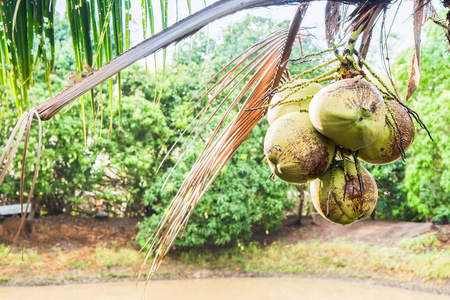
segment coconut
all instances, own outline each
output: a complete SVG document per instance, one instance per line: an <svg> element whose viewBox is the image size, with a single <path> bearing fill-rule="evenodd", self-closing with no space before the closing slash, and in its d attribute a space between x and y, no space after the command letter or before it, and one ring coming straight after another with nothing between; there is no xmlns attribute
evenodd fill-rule
<svg viewBox="0 0 450 300"><path fill-rule="evenodd" d="M284 115L288 113L295 112L299 112L302 110L308 110L309 104L311 99L298 102L294 102L280 105L268 108L267 117L269 124L272 124L275 120ZM317 83L312 83L307 86L297 91L284 100L288 101L293 100L298 100L306 97L315 95L323 87ZM294 91L294 86L303 83L310 81L302 78L295 81L284 86L289 88L274 95L270 103L272 105L276 104L282 100L288 95Z"/></svg>
<svg viewBox="0 0 450 300"><path fill-rule="evenodd" d="M323 217L332 222L344 225L349 224L357 220L360 220L370 216L375 207L378 196L377 186L373 177L366 169L361 166L361 171L363 186L363 191L361 194L360 184L358 179L356 167L354 161L345 161L347 175L344 174L344 162L340 161L316 180L311 183L310 188L311 197L313 204L316 209ZM331 181L332 172L334 172L334 179Z"/></svg>
<svg viewBox="0 0 450 300"><path fill-rule="evenodd" d="M335 144L315 130L309 119L308 113L293 112L285 115L276 120L269 128L266 134L264 142L264 151L272 172L284 181L295 183L305 183L313 180L317 178L326 171L330 164L334 155Z"/></svg>
<svg viewBox="0 0 450 300"><path fill-rule="evenodd" d="M353 150L359 149L367 146L373 143L379 136L384 127L385 121L385 110L383 98L376 88L365 80L354 78L341 80L331 84L320 90L313 98L309 106L309 112L312 124L318 131L332 140L338 145Z"/></svg>
<svg viewBox="0 0 450 300"><path fill-rule="evenodd" d="M387 164L395 161L400 158L403 153L410 147L414 139L415 133L413 121L406 108L397 102L395 101L389 101L388 104L393 114L398 125L399 131L390 113L386 112L388 118L391 124L386 123L383 130L377 140L370 145L359 150L358 157L365 162L378 165L383 164Z"/></svg>

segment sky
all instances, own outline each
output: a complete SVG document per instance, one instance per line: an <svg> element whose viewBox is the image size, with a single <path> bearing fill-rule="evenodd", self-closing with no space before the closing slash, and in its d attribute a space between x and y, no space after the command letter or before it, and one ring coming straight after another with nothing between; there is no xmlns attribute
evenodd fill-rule
<svg viewBox="0 0 450 300"><path fill-rule="evenodd" d="M388 25L392 23L392 35L396 38L390 38L389 42L391 54L391 58L408 48L412 48L413 44L412 19L412 1L398 1L388 11L386 20ZM231 15L212 23L203 29L211 36L216 36L221 34L222 29L234 22L241 20L248 14L269 18L273 19L277 21L291 20L295 12L295 6L290 5L288 6L277 6L247 10ZM308 30L316 37L315 42L320 48L326 49L324 22L324 10L326 1L315 1L310 6L301 26L315 28ZM131 27L131 45L135 45L143 40L143 32L141 22L141 12L140 1L132 0L131 5L132 22ZM181 19L189 15L187 7L186 1L182 0L168 0L169 9L169 24L172 24ZM381 65L381 59L378 45L380 33L379 26L374 31L371 48L369 52L368 60L375 62L376 65ZM153 1L156 5L155 10L155 17L156 31L161 30L161 19L159 13L159 1ZM195 0L191 2L193 12L204 8L204 0ZM65 1L59 0L56 3L56 11L63 15L65 11ZM215 0L205 0L207 6L217 1ZM437 8L441 7L439 1L432 1ZM401 7L397 12L397 6L402 3ZM173 48L168 50L169 54L173 52ZM396 12L397 16L393 18Z"/></svg>

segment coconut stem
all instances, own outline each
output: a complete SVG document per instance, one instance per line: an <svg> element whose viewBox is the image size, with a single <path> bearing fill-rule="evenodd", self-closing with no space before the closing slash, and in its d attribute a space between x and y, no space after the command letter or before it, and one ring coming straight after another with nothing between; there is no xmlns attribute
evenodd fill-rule
<svg viewBox="0 0 450 300"><path fill-rule="evenodd" d="M345 202L346 195L348 182L347 178L348 172L345 157L344 160L343 166L344 178L345 183L344 187L344 191L343 196L342 203L346 203Z"/></svg>
<svg viewBox="0 0 450 300"><path fill-rule="evenodd" d="M329 184L330 188L329 193L327 199L327 207L326 216L330 215L329 214L329 206L330 196L335 197L334 194L333 188L334 184L335 174L336 166L333 162L333 164L331 167L331 171L330 182Z"/></svg>
<svg viewBox="0 0 450 300"><path fill-rule="evenodd" d="M402 160L405 161L406 157L405 151L403 145L403 139L402 134L400 130L400 127L394 114L388 102L389 101L383 101L385 102L385 106L387 109L392 119L392 122L386 114L386 122L394 131L394 139L396 143L398 149L401 155Z"/></svg>
<svg viewBox="0 0 450 300"><path fill-rule="evenodd" d="M294 77L293 80L294 81L302 77L315 71L319 69L327 66L333 63L338 61L338 59L336 58L332 60L331 60L317 66L303 72L302 72Z"/></svg>
<svg viewBox="0 0 450 300"><path fill-rule="evenodd" d="M335 79L336 78L332 76L322 77L329 74L327 73L332 73L336 72L336 68L331 71L323 74L303 84L298 85L298 87L282 99L276 104L269 104L258 107L256 107L251 109L247 109L244 111L252 111L266 108L274 106L282 105L294 102L298 102L305 101L310 99L314 96L309 96L293 100L286 101L286 99L290 96L294 94L301 89L302 89L308 86L313 83L319 83L327 81L330 81Z"/></svg>
<svg viewBox="0 0 450 300"><path fill-rule="evenodd" d="M325 50L309 54L295 59L289 59L288 62L293 62L297 61L304 60L310 57L319 56L326 53L337 50L336 49L336 48L344 46L343 44L337 46L330 48L329 48Z"/></svg>
<svg viewBox="0 0 450 300"><path fill-rule="evenodd" d="M386 195L390 196L390 192L385 188L384 187L376 178L375 180L376 184L383 190Z"/></svg>
<svg viewBox="0 0 450 300"><path fill-rule="evenodd" d="M432 141L434 141L431 135L431 134L426 126L420 118L420 117L417 112L416 112L408 107L408 106L403 103L399 101L397 102L406 109L407 109L408 113L413 116L413 117L416 121L421 127L422 129L426 130L427 133L429 137Z"/></svg>
<svg viewBox="0 0 450 300"><path fill-rule="evenodd" d="M359 37L365 28L371 16L368 16L367 20L360 25L357 29L353 31L348 41L346 51L349 56L353 55L356 42ZM371 15L374 13L372 12L369 14Z"/></svg>
<svg viewBox="0 0 450 300"><path fill-rule="evenodd" d="M358 57L358 58L363 65L369 72L383 87L386 91L384 92L386 93L391 97L392 97L398 101L400 102L398 98L395 94L396 93L392 93L384 82L372 69L361 56L357 53ZM366 79L368 79L367 77L366 75Z"/></svg>
<svg viewBox="0 0 450 300"><path fill-rule="evenodd" d="M357 172L357 176L360 188L361 200L362 201L364 201L363 195L364 193L364 184L362 174L362 168L358 158L358 150L356 150L352 152L352 153L355 163L356 170Z"/></svg>
<svg viewBox="0 0 450 300"><path fill-rule="evenodd" d="M369 83L373 84L382 95L384 99L389 100L396 100L396 98L392 96L388 93L381 89L375 84L366 76L365 78Z"/></svg>
<svg viewBox="0 0 450 300"><path fill-rule="evenodd" d="M313 83L318 83L326 81L332 80L335 78L333 77L328 75L334 74L340 68L335 68L314 78L306 82L301 83L297 85L291 86L285 89L291 89L293 90L279 101L285 101L285 100L300 90L307 87ZM284 89L280 90L283 91L283 90Z"/></svg>
<svg viewBox="0 0 450 300"><path fill-rule="evenodd" d="M333 69L332 72L327 72L316 77L311 80L312 81L305 82L295 86L289 86L289 84L305 75L306 75L315 71L321 68L329 65L337 61L337 59L333 59L303 72L294 77L291 81L284 83L280 85L275 89L274 89L269 92L268 92L260 99L257 101L261 101L266 98L289 89L291 89L294 87L299 87L299 89L304 88L315 82L317 83L320 81L314 81L314 80L330 74L334 73L336 69Z"/></svg>
<svg viewBox="0 0 450 300"><path fill-rule="evenodd" d="M273 107L287 104L291 103L307 101L308 100L310 100L314 97L312 96L307 96L298 99L292 100L285 101L287 100L281 100L275 104L269 104L254 108L250 109L246 109L245 111L252 111L267 108L273 108Z"/></svg>
<svg viewBox="0 0 450 300"><path fill-rule="evenodd" d="M269 105L273 107L277 106L282 105L283 105L291 103L297 103L310 100L314 97L312 96L307 96L297 99L284 101L282 100L276 103L277 104Z"/></svg>

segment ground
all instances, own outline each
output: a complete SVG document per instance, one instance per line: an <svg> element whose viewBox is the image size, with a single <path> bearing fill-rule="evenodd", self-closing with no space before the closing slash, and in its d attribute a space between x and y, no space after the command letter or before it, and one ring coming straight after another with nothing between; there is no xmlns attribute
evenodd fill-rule
<svg viewBox="0 0 450 300"><path fill-rule="evenodd" d="M55 248L59 248L64 251L78 249L82 247L91 246L95 247L101 244L115 244L121 246L133 246L135 237L138 231L136 224L142 220L142 218L111 218L104 220L99 220L91 218L68 216L61 215L59 216L48 216L35 219L26 227L27 233L24 243L24 247L42 251L50 251ZM20 221L19 217L7 218L3 223L0 223L0 244L12 245L16 236Z"/></svg>
<svg viewBox="0 0 450 300"><path fill-rule="evenodd" d="M421 223L379 220L365 220L346 226L331 223L319 216L309 217L303 217L302 227L295 225L296 216L292 216L285 219L280 229L267 232L262 228L255 227L252 240L268 244L275 242L290 243L316 240L327 242L341 240L387 246L394 245L402 239L415 237L436 231L447 232L437 235L441 242L449 243L450 230L445 230L445 225L434 225L430 223ZM73 250L81 247L94 246L101 244L113 244L121 246L130 246L139 248L133 241L139 229L135 226L143 218L111 218L104 220L60 215L44 217L33 220L27 227L28 233L24 242L25 247L42 251L50 251L55 247L65 250ZM20 223L20 218L7 218L0 226L0 244L12 245Z"/></svg>
<svg viewBox="0 0 450 300"><path fill-rule="evenodd" d="M267 235L265 231L261 229L255 232L254 240L270 243L278 241L282 242L293 243L300 241L306 241L317 240L325 242L331 242L336 240L367 243L372 245L391 246L396 244L403 239L417 237L427 233L438 232L446 232L438 235L439 239L445 243L449 243L449 231L450 227L433 225L432 223L421 223L394 221L378 220L372 220L368 219L345 226L329 222L317 214L312 217L304 217L302 221L302 226L295 226L296 216L285 219L281 228L271 232Z"/></svg>
<svg viewBox="0 0 450 300"><path fill-rule="evenodd" d="M304 276L345 278L349 280L374 281L385 284L449 294L450 272L450 225L373 220L365 220L345 227L328 222L319 216L302 218L302 226L296 225L296 215L285 219L280 229L269 231L255 226L253 238L244 246L209 247L190 249L175 249L160 268L157 278L185 278L259 276ZM134 240L137 230L136 225L142 218L111 218L104 220L67 216L48 216L33 220L26 228L24 247L26 255L22 258L20 243L12 247L20 222L20 218L9 218L0 224L0 285L64 284L65 283L131 279L142 257Z"/></svg>

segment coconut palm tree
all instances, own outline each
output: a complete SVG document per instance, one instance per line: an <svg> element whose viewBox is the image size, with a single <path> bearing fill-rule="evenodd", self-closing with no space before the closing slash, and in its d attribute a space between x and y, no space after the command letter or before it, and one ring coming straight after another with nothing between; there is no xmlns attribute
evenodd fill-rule
<svg viewBox="0 0 450 300"><path fill-rule="evenodd" d="M54 65L54 50L55 30L53 25L55 0L31 1L11 1L0 2L0 58L2 69L0 81L3 86L7 86L16 99L16 106L20 117L6 145L0 161L3 168L0 178L0 184L3 179L20 142L24 141L23 165L26 159L26 148L33 119L37 119L39 128L42 121L49 120L64 107L90 91L92 108L95 115L95 97L93 89L106 81L112 98L112 77L117 75L120 83L120 71L134 63L193 34L208 24L236 12L257 7L297 4L297 10L290 25L273 33L241 54L228 64L205 85L206 91L193 106L199 106L209 94L209 99L196 117L195 126L202 128L210 119L203 119L207 111L212 109L214 100L237 80L243 83L213 134L206 142L204 148L149 241L150 249L141 265L141 272L148 257L153 253L154 260L149 273L149 277L155 272L176 238L186 225L193 210L222 168L265 114L267 104L281 82L291 80L287 65L293 44L298 42L299 28L311 0L220 0L170 26L166 23L169 12L167 0L160 0L163 31L154 32L154 0L143 1L143 18L144 28L150 27L151 36L129 50L130 0L92 1L85 0L67 1L67 7L75 56L78 69L72 75L72 84L52 98L28 110L27 90L32 85L33 73L38 63L45 64L47 79ZM337 48L333 43L345 20L348 25L344 30L349 38L344 54L357 53L359 58L365 58L369 47L375 23L380 19L384 26L384 13L396 1L386 0L344 0L326 2L326 35L332 51ZM414 0L414 18L415 48L407 97L411 96L418 84L420 76L420 29L425 19L430 18L450 35L449 20L439 20L433 16L433 9L430 2L425 0ZM40 149L37 153L37 164L27 203L30 203L39 163ZM226 119L238 104L240 108L236 116L226 124ZM361 39L359 51L354 50L357 38ZM353 5L353 11L347 15L348 5ZM19 199L24 202L22 185ZM450 7L449 0L443 0L444 6ZM185 2L190 8L190 0ZM331 78L324 76L323 81Z"/></svg>

